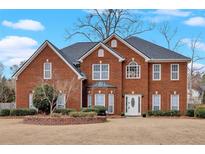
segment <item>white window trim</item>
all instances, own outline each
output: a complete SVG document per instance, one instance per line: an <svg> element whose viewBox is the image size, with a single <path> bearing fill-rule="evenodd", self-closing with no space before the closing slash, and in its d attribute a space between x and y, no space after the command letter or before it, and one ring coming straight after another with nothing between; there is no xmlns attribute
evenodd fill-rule
<svg viewBox="0 0 205 154"><path fill-rule="evenodd" d="M115 101L115 95L111 93L109 94L108 95L108 108L109 106L109 102L110 104L109 99L110 95L113 95L113 112L109 112L109 114L114 114Z"/></svg>
<svg viewBox="0 0 205 154"><path fill-rule="evenodd" d="M35 108L33 104L33 93L29 93L29 109L31 109Z"/></svg>
<svg viewBox="0 0 205 154"><path fill-rule="evenodd" d="M171 94L171 99L170 97L171 101L170 109L173 110L172 107L172 96L174 96L178 95L178 102L177 106L178 106L177 110L179 111L179 101L180 97L179 94Z"/></svg>
<svg viewBox="0 0 205 154"><path fill-rule="evenodd" d="M92 106L92 96L93 95L89 94L87 96L87 107L89 107L89 97L91 97L91 108Z"/></svg>
<svg viewBox="0 0 205 154"><path fill-rule="evenodd" d="M117 46L117 41L118 40L115 39L111 40L111 46L112 48L116 48ZM113 42L114 42L114 43L113 44Z"/></svg>
<svg viewBox="0 0 205 154"><path fill-rule="evenodd" d="M161 64L153 64L152 67L152 80L157 81L161 80ZM155 79L154 76L155 71L154 73L154 67L157 65L159 65L159 70L160 68L159 73L159 79Z"/></svg>
<svg viewBox="0 0 205 154"><path fill-rule="evenodd" d="M110 65L108 64L92 64L92 80L98 81L99 80L106 81L104 80L109 80L110 74ZM108 65L108 78L106 79L102 79L102 72L101 71L102 65ZM94 79L94 65L100 65L100 79Z"/></svg>
<svg viewBox="0 0 205 154"><path fill-rule="evenodd" d="M141 65L138 64L138 63L134 61L139 67L139 77L128 77L127 74L127 70L129 66L129 65L131 62L127 65L126 66L125 72L126 70L125 76L126 74L126 79L141 79Z"/></svg>
<svg viewBox="0 0 205 154"><path fill-rule="evenodd" d="M170 74L171 80L175 81L179 80L179 71L180 67L179 69L179 64L171 64L170 67ZM177 70L178 76L178 78L177 79L173 79L172 74L172 67L173 65L177 65L178 67L178 72Z"/></svg>
<svg viewBox="0 0 205 154"><path fill-rule="evenodd" d="M154 111L154 97L155 95L159 95L159 101L160 99L159 106L159 110L161 110L161 95L159 94L152 94L152 111Z"/></svg>
<svg viewBox="0 0 205 154"><path fill-rule="evenodd" d="M67 108L66 107L66 94L62 94L63 96L64 105L63 109ZM59 103L58 105L56 102L56 107L58 108Z"/></svg>
<svg viewBox="0 0 205 154"><path fill-rule="evenodd" d="M44 65L43 69L44 79L52 79L52 63L50 62L45 62ZM45 65L48 64L50 64L50 78L47 78L45 75L45 71L46 73L45 69Z"/></svg>
<svg viewBox="0 0 205 154"><path fill-rule="evenodd" d="M104 49L99 49L98 52L98 57L104 57Z"/></svg>
<svg viewBox="0 0 205 154"><path fill-rule="evenodd" d="M97 105L96 102L96 95L103 95L103 99L104 101L103 106L105 106L105 94L102 94L98 93L100 94L95 94L95 105Z"/></svg>

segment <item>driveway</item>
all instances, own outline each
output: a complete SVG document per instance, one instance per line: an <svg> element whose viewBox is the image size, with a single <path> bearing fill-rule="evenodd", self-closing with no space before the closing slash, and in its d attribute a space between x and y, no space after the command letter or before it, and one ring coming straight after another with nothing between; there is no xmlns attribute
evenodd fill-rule
<svg viewBox="0 0 205 154"><path fill-rule="evenodd" d="M123 118L121 119L109 119L109 121L105 123L95 124L78 125L60 126L44 126L23 124L21 119L0 119L0 144L205 144L205 120L199 119L181 119L159 118Z"/></svg>

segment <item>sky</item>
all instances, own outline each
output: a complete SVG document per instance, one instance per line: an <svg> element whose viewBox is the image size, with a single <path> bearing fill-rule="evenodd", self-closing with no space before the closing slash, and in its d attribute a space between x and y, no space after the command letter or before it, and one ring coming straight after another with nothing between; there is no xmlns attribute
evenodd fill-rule
<svg viewBox="0 0 205 154"><path fill-rule="evenodd" d="M66 40L66 30L72 31L79 18L84 18L91 10L75 10L69 9L71 10L0 10L0 62L4 64L5 68L4 70L4 74L8 79L12 74L9 67L15 64L19 64L22 60L27 60L44 41L47 40L51 41L52 43L60 49L67 46L80 41L88 41L87 39L81 36L71 38L73 39ZM191 56L190 48L190 44L191 38L197 37L200 33L200 39L197 45L197 54L202 57L205 57L205 10L130 10L130 13L141 16L141 19L146 23L150 22L155 23L156 27L154 30L139 35L137 36L144 39L155 43L164 47L168 47L163 37L159 34L158 27L164 22L168 22L173 30L176 26L178 30L175 40L179 39L183 40L184 44L183 46L177 49L177 52L189 57ZM205 65L205 60L201 60L196 63L195 66L198 67Z"/></svg>

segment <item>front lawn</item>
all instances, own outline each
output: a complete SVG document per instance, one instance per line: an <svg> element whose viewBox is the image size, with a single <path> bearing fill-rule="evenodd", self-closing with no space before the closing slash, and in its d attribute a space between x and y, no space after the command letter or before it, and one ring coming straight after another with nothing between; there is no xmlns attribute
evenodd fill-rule
<svg viewBox="0 0 205 154"><path fill-rule="evenodd" d="M6 119L0 118L0 144L205 144L205 120L201 119L163 118L139 118L133 118L109 119L106 123L93 124L77 125L53 126L44 126L25 124L22 123L22 119Z"/></svg>

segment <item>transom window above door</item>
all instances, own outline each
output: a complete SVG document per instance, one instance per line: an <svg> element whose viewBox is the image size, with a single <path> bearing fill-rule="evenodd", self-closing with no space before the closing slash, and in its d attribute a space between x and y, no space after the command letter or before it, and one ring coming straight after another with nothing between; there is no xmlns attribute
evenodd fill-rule
<svg viewBox="0 0 205 154"><path fill-rule="evenodd" d="M109 80L109 64L93 64L92 67L92 79L95 80Z"/></svg>
<svg viewBox="0 0 205 154"><path fill-rule="evenodd" d="M134 61L130 62L126 67L126 79L140 79L141 69L140 65L139 65Z"/></svg>

